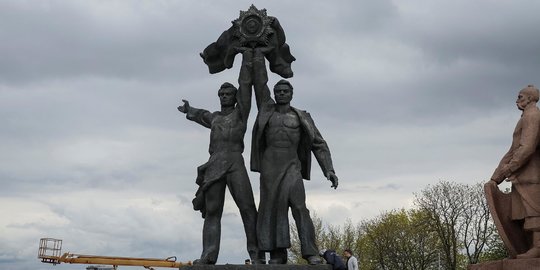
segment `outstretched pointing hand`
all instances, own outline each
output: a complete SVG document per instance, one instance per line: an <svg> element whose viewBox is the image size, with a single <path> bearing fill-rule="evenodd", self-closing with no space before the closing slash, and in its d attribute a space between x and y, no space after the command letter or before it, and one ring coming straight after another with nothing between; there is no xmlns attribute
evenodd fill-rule
<svg viewBox="0 0 540 270"><path fill-rule="evenodd" d="M177 107L178 110L183 113L187 113L188 112L190 108L189 101L182 99L183 105Z"/></svg>

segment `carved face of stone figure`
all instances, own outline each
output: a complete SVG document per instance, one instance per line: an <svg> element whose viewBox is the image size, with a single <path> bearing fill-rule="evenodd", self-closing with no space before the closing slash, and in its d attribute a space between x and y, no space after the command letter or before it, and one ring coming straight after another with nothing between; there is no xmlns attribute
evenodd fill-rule
<svg viewBox="0 0 540 270"><path fill-rule="evenodd" d="M219 96L221 106L229 107L234 105L236 102L236 90L232 88L223 88L218 91L218 98Z"/></svg>
<svg viewBox="0 0 540 270"><path fill-rule="evenodd" d="M275 100L277 104L289 104L292 99L293 94L293 90L287 85L279 85L274 88L274 94Z"/></svg>
<svg viewBox="0 0 540 270"><path fill-rule="evenodd" d="M524 110L527 105L532 102L532 98L531 97L526 91L522 90L521 90L518 95L518 97L516 101L516 104L519 110Z"/></svg>

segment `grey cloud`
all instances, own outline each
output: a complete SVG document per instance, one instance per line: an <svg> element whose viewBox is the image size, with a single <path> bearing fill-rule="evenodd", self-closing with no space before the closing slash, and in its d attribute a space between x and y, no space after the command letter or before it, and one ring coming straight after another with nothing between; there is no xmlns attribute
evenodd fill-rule
<svg viewBox="0 0 540 270"><path fill-rule="evenodd" d="M181 98L189 99L194 106L215 110L219 108L216 89L224 80L236 83L239 61L229 70L211 76L197 53L214 41L251 2L231 3L131 1L122 2L52 1L36 3L3 1L0 5L2 43L0 47L0 150L0 200L13 206L0 208L0 214L19 209L10 226L0 223L3 229L25 233L1 235L0 259L3 269L50 269L35 259L38 237L57 236L65 239L65 247L72 251L124 256L179 256L182 260L199 257L202 220L199 213L192 210L191 200L195 191L196 167L207 160L209 131L187 120L176 110ZM360 1L328 2L274 1L254 4L280 19L297 62L293 62L295 93L293 105L310 112L331 149L341 186L334 191L314 162L312 170L313 180L305 183L310 208L339 223L341 217L329 214L334 210L343 211L356 221L409 203L413 193L441 178L463 182L480 181L488 176L510 143L511 133L519 114L513 103L518 90L537 79L539 41L534 34L539 18L531 15L536 3L520 1L510 4L487 1L430 2ZM241 222L235 204L228 196L226 202L220 263L241 262L247 257L246 250L236 248L245 245ZM258 174L250 173L256 199L258 195ZM248 162L251 135L247 132L245 157ZM272 73L269 84L275 83L280 78ZM248 125L254 124L255 108ZM66 270L81 266L64 266Z"/></svg>
<svg viewBox="0 0 540 270"><path fill-rule="evenodd" d="M483 59L501 64L514 66L518 64L522 68L538 66L538 56L534 53L540 44L540 38L533 34L539 21L535 12L538 2L534 1L521 1L515 5L508 5L486 1L480 1L472 3L465 1L459 1L451 3L433 2L417 8L416 12L412 12L403 17L403 27L398 35L404 40L414 42L420 49L424 50L436 59L447 62L463 59ZM446 11L435 15L436 9L443 9Z"/></svg>
<svg viewBox="0 0 540 270"><path fill-rule="evenodd" d="M394 190L398 190L400 189L400 185L396 184L392 184L394 183L390 184L387 184L379 188L383 190L389 190L387 189Z"/></svg>
<svg viewBox="0 0 540 270"><path fill-rule="evenodd" d="M43 3L38 5L21 2L5 2L0 10L3 21L2 39L10 42L0 44L3 60L0 66L0 78L6 82L27 82L48 78L58 79L72 77L97 76L138 80L178 80L184 78L190 78L202 73L193 73L191 65L185 65L186 60L202 62L196 53L191 52L201 43L198 39L204 31L194 28L188 11L179 4L168 10L163 10L159 13L152 13L151 9L162 8L157 4L147 2L132 6L118 3L118 6L80 1L67 2L53 1L47 4ZM207 20L199 20L198 25L203 26Z"/></svg>
<svg viewBox="0 0 540 270"><path fill-rule="evenodd" d="M310 86L308 90L319 89L317 93L339 90L344 95L357 98L343 99L341 95L320 94L325 98L303 99L308 103L314 105L320 112L332 115L336 119L360 115L367 121L377 123L407 122L413 124L432 124L442 118L451 120L496 110L503 105L512 103L517 89L535 81L537 66L537 50L540 40L532 34L538 22L537 16L526 15L532 11L527 4L513 6L508 10L498 7L489 12L477 12L464 7L470 4L459 3L440 6L436 3L416 6L402 5L392 19L387 21L386 27L377 28L376 33L364 35L360 32L339 37L340 42L330 44L344 47L321 47L317 49L331 53L335 50L343 50L342 57L357 59L357 63L346 61L339 57L332 58L340 68L334 71L320 57L311 57L305 70L320 75L313 80L301 73L294 79ZM373 51L363 53L376 55L379 59L392 56L385 56L384 45L406 50L386 66L388 75L380 77L370 77L369 65L364 62L372 60L357 56L369 47ZM514 24L517 9L524 12L526 19ZM398 74L408 74L405 80L393 77L390 72ZM335 80L343 70L348 73L347 79ZM378 48L370 45L372 39L381 44ZM440 8L447 8L442 16L436 15ZM409 53L413 53L411 59L399 59ZM379 103L391 104L383 109L379 110ZM312 42L317 39L309 39L310 44L320 44L326 41ZM331 38L325 33L327 40L328 44ZM352 39L355 44L347 44ZM373 102L374 98L382 102Z"/></svg>

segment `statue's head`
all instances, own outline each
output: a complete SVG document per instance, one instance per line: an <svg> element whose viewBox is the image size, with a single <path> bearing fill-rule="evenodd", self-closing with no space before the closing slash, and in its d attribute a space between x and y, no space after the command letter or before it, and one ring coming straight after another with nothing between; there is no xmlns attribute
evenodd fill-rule
<svg viewBox="0 0 540 270"><path fill-rule="evenodd" d="M516 101L517 106L520 110L524 110L530 104L535 104L539 101L540 95L539 89L538 89L533 85L529 85L525 88L524 88L519 92L518 97Z"/></svg>
<svg viewBox="0 0 540 270"><path fill-rule="evenodd" d="M233 106L235 105L237 100L236 99L237 88L233 85L230 83L226 82L224 83L223 83L218 91L218 98L219 96L221 106Z"/></svg>
<svg viewBox="0 0 540 270"><path fill-rule="evenodd" d="M290 82L286 80L282 79L282 80L278 81L274 87L274 97L277 104L288 104L292 100L293 92L293 88Z"/></svg>

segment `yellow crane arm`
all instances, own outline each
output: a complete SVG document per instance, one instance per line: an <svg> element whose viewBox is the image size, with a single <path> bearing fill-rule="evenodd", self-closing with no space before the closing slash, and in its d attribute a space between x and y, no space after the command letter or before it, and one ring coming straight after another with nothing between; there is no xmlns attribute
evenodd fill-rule
<svg viewBox="0 0 540 270"><path fill-rule="evenodd" d="M60 257L58 258L58 262L64 263L77 264L101 264L105 265L126 266L133 266L154 267L160 267L177 268L188 265L192 265L190 261L186 263L176 262L176 257L170 257L165 259L151 258L143 258L121 257L104 256L86 255L65 253Z"/></svg>
<svg viewBox="0 0 540 270"><path fill-rule="evenodd" d="M164 259L154 258L144 258L122 257L102 256L88 255L65 253L60 256L62 247L62 240L51 238L41 238L38 253L38 257L42 262L56 264L62 263L79 264L94 264L118 266L142 266L146 268L157 267L179 268L183 266L192 265L191 261L184 263L176 261L176 257L169 257Z"/></svg>

